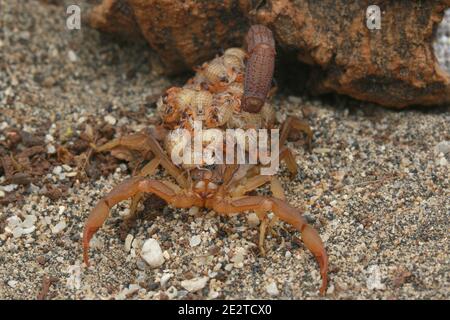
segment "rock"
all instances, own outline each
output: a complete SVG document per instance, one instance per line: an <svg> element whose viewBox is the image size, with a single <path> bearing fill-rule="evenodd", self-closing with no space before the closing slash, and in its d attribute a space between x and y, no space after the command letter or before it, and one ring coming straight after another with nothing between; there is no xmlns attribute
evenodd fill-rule
<svg viewBox="0 0 450 320"><path fill-rule="evenodd" d="M32 227L22 229L22 234L29 234L35 231L36 227L34 226L30 226Z"/></svg>
<svg viewBox="0 0 450 320"><path fill-rule="evenodd" d="M137 284L131 284L127 287L129 288L125 288L120 292L116 295L115 299L118 300L123 300L131 296L137 292L140 288L141 287Z"/></svg>
<svg viewBox="0 0 450 320"><path fill-rule="evenodd" d="M218 298L220 294L218 294L220 293L214 290L210 290L208 294L208 298L210 299L214 299Z"/></svg>
<svg viewBox="0 0 450 320"><path fill-rule="evenodd" d="M92 26L101 30L120 34L128 37L132 36L137 37L141 34L158 54L169 73L178 73L189 69L193 66L198 65L211 58L222 49L232 46L241 46L244 31L247 27L247 19L244 15L250 8L247 2L231 1L197 1L187 4L183 1L156 1L138 0L128 1L128 6L119 0L105 0L102 4L93 9L89 19ZM170 37L162 36L170 33Z"/></svg>
<svg viewBox="0 0 450 320"><path fill-rule="evenodd" d="M56 148L51 144L50 143L47 147L47 153L50 154L55 154L56 152Z"/></svg>
<svg viewBox="0 0 450 320"><path fill-rule="evenodd" d="M79 265L72 265L68 267L67 272L68 274L69 272L69 276L66 281L66 286L71 290L76 290L80 289L81 285L81 269Z"/></svg>
<svg viewBox="0 0 450 320"><path fill-rule="evenodd" d="M57 166L53 168L52 173L56 175L58 175L62 173L62 168L61 166Z"/></svg>
<svg viewBox="0 0 450 320"><path fill-rule="evenodd" d="M319 94L331 92L348 95L354 98L397 108L420 104L427 105L442 104L450 101L450 76L437 63L432 43L436 25L442 20L445 9L450 6L450 0L425 1L413 6L409 3L389 0L383 2L380 30L367 28L366 12L369 5L366 1L350 0L338 0L329 5L329 1L321 0L312 2L305 0L294 1L284 0L250 1L233 0L224 2L191 2L189 6L182 0L167 1L163 0L135 0L125 3L120 0L103 0L102 4L96 7L90 15L90 22L92 26L101 30L140 37L140 33L158 54L165 65L168 73L177 73L191 69L216 55L223 48L243 45L243 40L250 24L263 24L273 31L278 46L277 59L280 69L285 71L287 79L293 79L292 84L302 86L306 84L311 91Z"/></svg>
<svg viewBox="0 0 450 320"><path fill-rule="evenodd" d="M6 193L2 190L0 190L0 198L5 197Z"/></svg>
<svg viewBox="0 0 450 320"><path fill-rule="evenodd" d="M72 171L72 167L68 166L70 165L63 164L62 166L64 170L65 171L69 172Z"/></svg>
<svg viewBox="0 0 450 320"><path fill-rule="evenodd" d="M14 238L18 238L22 236L24 232L23 228L19 226L13 229L12 234Z"/></svg>
<svg viewBox="0 0 450 320"><path fill-rule="evenodd" d="M69 50L68 53L68 57L71 62L75 62L79 59L78 58L76 54L73 50Z"/></svg>
<svg viewBox="0 0 450 320"><path fill-rule="evenodd" d="M201 237L198 235L194 235L196 236L192 236L189 241L190 246L193 247L198 246L201 242Z"/></svg>
<svg viewBox="0 0 450 320"><path fill-rule="evenodd" d="M235 251L235 253L231 259L231 261L235 263L236 264L243 263L246 252L245 248L241 247L238 247Z"/></svg>
<svg viewBox="0 0 450 320"><path fill-rule="evenodd" d="M55 226L51 227L51 230L53 234L57 234L64 230L66 227L66 223L63 219L62 221L58 222Z"/></svg>
<svg viewBox="0 0 450 320"><path fill-rule="evenodd" d="M7 192L11 192L15 190L16 188L17 190L18 185L16 184L8 184L10 185L6 185L2 187L3 189L3 191Z"/></svg>
<svg viewBox="0 0 450 320"><path fill-rule="evenodd" d="M132 243L134 238L133 235L129 234L126 237L124 247L125 245L125 250L126 252L130 252Z"/></svg>
<svg viewBox="0 0 450 320"><path fill-rule="evenodd" d="M145 241L141 251L141 256L147 263L150 267L155 268L156 268L162 265L165 261L162 251L159 244L157 240L151 238Z"/></svg>
<svg viewBox="0 0 450 320"><path fill-rule="evenodd" d="M8 286L10 286L12 288L16 288L16 287L18 283L18 281L14 280L10 280L7 282Z"/></svg>
<svg viewBox="0 0 450 320"><path fill-rule="evenodd" d="M441 142L437 144L435 148L437 153L441 153L445 155L448 153L450 153L450 141L441 141Z"/></svg>
<svg viewBox="0 0 450 320"><path fill-rule="evenodd" d="M189 215L194 216L196 216L199 212L199 208L195 206L190 208L189 209Z"/></svg>
<svg viewBox="0 0 450 320"><path fill-rule="evenodd" d="M107 123L111 125L115 125L117 121L115 117L114 119L114 117L110 115L106 115L104 118L104 119Z"/></svg>
<svg viewBox="0 0 450 320"><path fill-rule="evenodd" d="M10 227L12 229L16 226L17 226L22 223L22 221L19 217L15 216L11 216L6 220L8 227Z"/></svg>
<svg viewBox="0 0 450 320"><path fill-rule="evenodd" d="M173 299L177 297L178 294L178 290L173 286L172 286L167 290L165 291L166 295L170 298L168 299Z"/></svg>
<svg viewBox="0 0 450 320"><path fill-rule="evenodd" d="M233 265L234 264L230 263L226 265L225 265L224 269L227 271L231 271L233 269Z"/></svg>
<svg viewBox="0 0 450 320"><path fill-rule="evenodd" d="M33 227L37 220L36 216L32 215L26 215L25 219L22 223L22 227L24 228L28 228Z"/></svg>
<svg viewBox="0 0 450 320"><path fill-rule="evenodd" d="M256 213L251 213L247 215L247 219L249 226L253 228L259 225L260 221Z"/></svg>
<svg viewBox="0 0 450 320"><path fill-rule="evenodd" d="M279 295L279 291L275 282L273 281L271 281L265 288L267 293L272 296L277 296Z"/></svg>
<svg viewBox="0 0 450 320"><path fill-rule="evenodd" d="M381 274L380 269L378 265L372 265L370 266L369 266L367 271L368 275L366 282L367 288L370 290L374 290L378 289L379 290L383 290L385 289L385 285L381 283Z"/></svg>
<svg viewBox="0 0 450 320"><path fill-rule="evenodd" d="M188 280L184 280L180 283L182 287L190 292L195 292L204 288L207 283L209 279L208 277L198 277L200 278L195 278Z"/></svg>
<svg viewBox="0 0 450 320"><path fill-rule="evenodd" d="M169 273L167 273L163 275L160 280L160 284L162 288L165 288L167 283L172 276L173 278L173 274Z"/></svg>

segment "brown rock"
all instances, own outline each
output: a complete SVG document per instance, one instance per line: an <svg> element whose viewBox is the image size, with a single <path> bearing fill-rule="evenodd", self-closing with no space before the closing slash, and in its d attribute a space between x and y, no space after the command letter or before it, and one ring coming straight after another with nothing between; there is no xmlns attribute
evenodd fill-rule
<svg viewBox="0 0 450 320"><path fill-rule="evenodd" d="M260 23L270 27L280 48L279 62L289 61L283 53L295 54L298 60L312 67L307 85L315 93L335 92L392 107L402 107L419 104L428 105L450 102L450 75L441 70L433 53L433 30L442 19L445 8L450 7L450 0L442 0L414 2L387 0L377 2L381 9L381 29L369 30L366 25L366 8L373 3L367 0L337 0L299 1L279 0L253 1L237 0L218 1L171 0L104 0L102 4L95 8L91 16L92 25L102 30L138 35L140 31L165 64L169 74L189 69L211 58L224 48L241 45L250 24Z"/></svg>

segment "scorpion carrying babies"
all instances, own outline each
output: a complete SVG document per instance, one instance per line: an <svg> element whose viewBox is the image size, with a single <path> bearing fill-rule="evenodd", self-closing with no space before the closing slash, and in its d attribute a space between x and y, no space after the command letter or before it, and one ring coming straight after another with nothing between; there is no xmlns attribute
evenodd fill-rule
<svg viewBox="0 0 450 320"><path fill-rule="evenodd" d="M200 122L205 128L222 130L239 128L244 129L270 129L275 127L274 107L266 99L271 90L275 56L275 43L271 31L264 26L253 25L246 36L247 51L240 48L228 48L224 54L199 67L195 76L182 87L171 87L157 103L157 110L161 119L161 129L167 133L159 140L151 134L139 133L116 139L96 148L96 152L111 151L115 149L128 150L140 153L143 157L153 156L138 174L114 187L111 192L101 199L91 212L85 224L83 238L84 260L88 265L88 253L90 240L107 218L112 207L123 200L131 199L131 215L135 212L139 201L144 193L151 193L163 199L170 205L177 208L190 208L194 206L214 210L219 216L252 211L257 213L261 221L260 227L259 244L260 252L265 255L264 242L266 229L269 224L267 214L271 212L278 218L291 225L300 232L305 245L317 259L322 279L320 293L324 295L327 285L328 258L324 246L318 233L304 218L301 210L290 205L286 201L282 185L275 175L264 175L260 173L265 166L261 163L251 164L229 163L225 164L187 163L175 164L170 157L181 138L180 132L194 132L194 122ZM288 117L280 128L278 160L284 161L292 176L296 176L297 168L295 158L290 149L284 145L291 130L305 131L310 142L312 133L307 124L298 118ZM150 178L160 165L176 182ZM270 184L271 196L256 196L247 194L265 184Z"/></svg>

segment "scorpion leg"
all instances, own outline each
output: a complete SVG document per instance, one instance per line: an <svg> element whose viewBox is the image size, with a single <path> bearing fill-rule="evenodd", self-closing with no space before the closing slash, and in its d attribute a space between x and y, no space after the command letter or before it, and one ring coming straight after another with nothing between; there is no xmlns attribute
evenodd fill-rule
<svg viewBox="0 0 450 320"><path fill-rule="evenodd" d="M238 197L243 196L248 192L252 191L270 181L270 188L273 195L277 198L284 201L285 197L283 188L280 182L276 177L272 176L267 176L259 175L251 178L246 181L242 184L238 186L232 191L230 193L231 197ZM266 212L257 212L258 217L261 221L259 231L259 248L262 255L265 256L266 252L264 248L264 243L266 233L268 226L273 234L274 233L273 226L278 220L277 216L273 217L269 223Z"/></svg>
<svg viewBox="0 0 450 320"><path fill-rule="evenodd" d="M160 181L147 179L143 177L133 177L123 182L114 188L107 196L100 200L91 212L85 224L83 235L83 252L84 262L89 266L88 259L89 242L95 233L103 224L109 215L111 209L115 204L132 197L139 193L144 192L153 193L175 207L184 208L190 207L194 205L201 206L196 202L200 201L194 196L188 193L178 193L168 185Z"/></svg>
<svg viewBox="0 0 450 320"><path fill-rule="evenodd" d="M273 197L253 196L248 196L237 199L217 199L213 205L213 209L218 213L224 214L252 210L259 212L267 212L272 211L282 220L288 223L300 231L302 239L309 251L311 251L316 258L320 267L320 271L322 279L322 284L319 291L322 296L325 293L327 285L328 259L323 243L317 231L312 226L308 225L306 220L301 214L300 210L291 206L282 200Z"/></svg>
<svg viewBox="0 0 450 320"><path fill-rule="evenodd" d="M97 152L109 151L115 148L120 147L124 147L129 149L138 151L144 154L150 151L155 157L160 159L160 164L170 175L176 179L177 183L183 187L187 187L187 181L179 168L175 166L161 147L157 140L151 135L136 133L138 134L133 134L113 140L99 147L95 147Z"/></svg>
<svg viewBox="0 0 450 320"><path fill-rule="evenodd" d="M292 152L289 148L284 146L281 150L279 155L280 161L282 160L285 162L288 169L291 175L291 179L295 177L297 175L298 171L298 166L296 162L295 157Z"/></svg>
<svg viewBox="0 0 450 320"><path fill-rule="evenodd" d="M309 151L311 149L311 145L313 133L307 121L297 118L298 117L289 116L283 124L281 129L280 136L280 145L284 145L292 129L293 129L304 132L307 136L307 143Z"/></svg>

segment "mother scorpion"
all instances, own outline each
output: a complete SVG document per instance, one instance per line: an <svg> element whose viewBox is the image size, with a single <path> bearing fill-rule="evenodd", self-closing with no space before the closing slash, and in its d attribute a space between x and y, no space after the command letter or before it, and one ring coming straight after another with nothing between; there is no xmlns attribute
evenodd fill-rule
<svg viewBox="0 0 450 320"><path fill-rule="evenodd" d="M85 224L83 236L84 263L89 266L88 253L90 240L110 214L110 209L119 202L131 198L131 216L135 212L139 201L144 193L151 193L161 198L173 207L180 208L198 207L214 210L217 214L224 215L254 211L260 219L259 247L262 255L265 255L264 244L266 230L269 225L268 213L273 212L275 216L298 230L305 245L314 255L320 267L322 282L319 292L324 295L327 285L328 257L318 232L308 224L301 210L290 205L286 201L283 188L279 180L273 175L261 175L262 163L248 164L191 165L187 164L175 165L168 156L173 149L176 142L180 140L179 129L192 130L194 120L201 121L205 127L223 130L227 128L262 128L266 129L274 127L274 115L273 106L265 100L270 95L275 59L275 42L271 31L263 25L254 25L249 29L246 39L247 52L240 48L229 48L223 54L196 69L196 75L181 88L173 87L167 90L157 103L157 110L161 118L162 126L167 133L160 143L152 134L138 133L118 138L96 148L97 152L120 150L127 150L140 153L144 157L152 153L153 157L137 175L122 182L100 200L91 212ZM297 165L290 149L284 145L292 129L306 132L310 144L312 133L307 123L297 118L288 117L281 127L279 138L280 146L279 159L284 161L292 177L297 174ZM151 179L160 165L168 174L175 179L176 183L171 181ZM272 196L255 196L248 193L269 182Z"/></svg>

